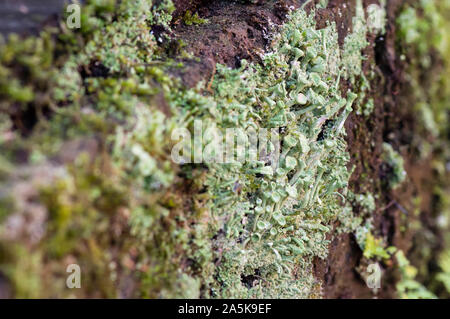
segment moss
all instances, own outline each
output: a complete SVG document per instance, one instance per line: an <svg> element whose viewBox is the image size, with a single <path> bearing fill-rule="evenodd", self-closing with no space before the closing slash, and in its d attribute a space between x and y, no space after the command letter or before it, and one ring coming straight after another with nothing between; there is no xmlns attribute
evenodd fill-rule
<svg viewBox="0 0 450 319"><path fill-rule="evenodd" d="M6 218L7 216L11 214L12 211L14 211L14 202L13 198L9 197L6 197L6 196L2 194L0 198L0 222L3 222Z"/></svg>
<svg viewBox="0 0 450 319"><path fill-rule="evenodd" d="M448 119L450 88L448 80L450 57L448 53L448 44L450 39L449 28L450 7L448 1L435 1L423 0L411 5L405 5L397 20L399 45L403 60L408 62L406 78L408 82L410 92L414 99L416 116L419 133L414 138L414 143L421 159L430 160L435 171L433 178L433 191L434 197L432 214L445 239L448 227L445 221L448 215L448 209L447 200L449 192L448 183L448 172L445 168L449 158ZM445 283L437 278L446 279L444 261L449 243L445 240L443 251L435 255L442 254L441 265L441 273L435 273L427 267L423 266L418 267L418 278L427 278L427 288L440 297L446 298ZM431 259L436 248L432 242L442 240L432 235L428 240L422 240L421 249L419 254L421 261ZM412 282L412 295L415 295L416 289L420 292L424 289L420 284ZM425 232L424 225L417 225L421 232ZM401 291L405 292L406 288Z"/></svg>
<svg viewBox="0 0 450 319"><path fill-rule="evenodd" d="M378 239L376 238L369 232L366 236L363 254L364 257L368 259L376 258L383 259L388 259L391 257L389 253L392 249L386 249L382 239Z"/></svg>
<svg viewBox="0 0 450 319"><path fill-rule="evenodd" d="M153 84L156 79L160 85L167 85L167 79L157 67L141 67L154 58L155 40L149 29L148 22L165 24L169 18L169 2L154 9L154 15L147 14L152 10L150 1L122 1L116 12L114 1L99 3L91 1L83 8L83 19L89 20L79 34L64 30L58 37L68 42L73 40L84 43L79 51L74 52L59 64L47 59L54 53L54 43L44 31L42 38L30 38L23 43L13 37L6 46L2 46L2 65L9 73L21 68L29 68L27 72L40 76L39 80L52 86L32 88L46 97L45 104L55 112L49 123L42 118L26 143L28 148L34 143L41 145L39 153L49 156L60 156L66 140L97 136L105 149L114 146L114 153L91 162L94 154L87 153L76 156L74 166L68 165L69 175L64 179L58 180L42 189L40 199L50 214L46 235L40 248L47 258L46 266L68 256L76 256L86 277L97 278L82 290L85 295L101 293L105 296L113 297L117 295L113 286L117 274L109 269L109 264L118 262L111 257L109 244L113 238L107 231L125 206L129 209L151 207L157 226L161 224L161 218L171 220L157 202L163 194L158 192L172 185L173 173L170 162L161 160L170 147L161 142L170 140L163 134L168 133L160 124L166 120L160 111L149 112L148 98L156 95L161 90ZM139 252L144 258L139 257L142 269L148 266L148 257L154 265L150 267L154 272L144 275L160 278L149 283L142 279L142 295L154 297L174 280L171 271L176 269L171 262L178 245L189 238L183 238L183 232L176 236L176 230L164 227L153 227L148 246L144 245ZM124 233L123 244L116 248L120 253L120 259L131 260L127 248L134 242L141 242L135 222L132 234ZM58 296L67 295L63 284L46 293ZM55 267L48 279L65 277L61 267ZM50 42L49 47L27 51L27 47L40 46L46 38ZM147 252L148 247L152 247L151 237L165 244ZM25 62L39 60L46 61L42 66ZM17 99L9 98L2 103L14 103ZM144 201L145 193L155 194ZM42 294L38 288L29 286L38 294ZM126 122L123 126L118 125L117 120ZM95 68L103 71L100 78ZM23 76L24 79L32 79L34 85L35 78ZM38 152L38 147L33 146L33 153ZM125 218L125 225L115 225L120 228L127 227ZM6 149L10 146L3 143L2 148ZM32 273L39 276L38 269ZM7 50L18 50L14 54ZM146 122L135 122L136 118ZM109 173L105 171L106 166L110 168ZM110 20L114 14L116 21ZM60 72L61 76L52 76ZM60 104L65 107L57 109Z"/></svg>
<svg viewBox="0 0 450 319"><path fill-rule="evenodd" d="M402 46L405 56L407 55L411 62L408 71L408 80L412 88L412 92L416 100L415 110L421 114L419 118L427 134L431 134L436 138L446 134L448 119L448 102L450 94L448 81L446 75L450 66L448 52L448 38L449 40L447 18L449 10L448 4L444 1L435 2L426 0L422 0L416 7L406 7L399 16L397 23L399 26L399 38L402 39ZM443 72L428 72L432 66L433 54L437 52L441 56L440 67ZM426 90L420 82L423 77L427 78L427 88ZM410 50L408 54L405 50Z"/></svg>
<svg viewBox="0 0 450 319"><path fill-rule="evenodd" d="M203 19L198 16L198 13L192 14L193 13L189 10L187 10L184 15L183 17L183 21L186 25L190 26L191 25L196 25L208 23L208 21L207 19Z"/></svg>
<svg viewBox="0 0 450 319"><path fill-rule="evenodd" d="M443 271L438 274L436 279L442 283L443 283L448 293L450 293L450 255L449 251L444 251L441 255L439 259L439 265Z"/></svg>
<svg viewBox="0 0 450 319"><path fill-rule="evenodd" d="M444 54L443 50L445 49L445 17L438 11L445 10L447 5L444 1L439 2L427 0L420 0L417 5L417 9L413 7L408 6L402 11L397 20L399 37L404 40L407 45L413 45L418 51L417 57L422 58L421 62L425 67L430 65L427 57L431 48L435 48L439 50ZM422 10L421 14L416 10L418 9Z"/></svg>
<svg viewBox="0 0 450 319"><path fill-rule="evenodd" d="M9 246L0 245L0 267L12 284L14 293L17 298L39 298L44 294L41 275L42 265L42 255L38 252L29 252L25 246L16 243Z"/></svg>
<svg viewBox="0 0 450 319"><path fill-rule="evenodd" d="M405 256L403 251L399 250L395 255L401 275L401 280L396 284L398 294L400 298L407 299L434 299L437 297L429 291L421 284L415 280L417 273L417 268L413 267Z"/></svg>

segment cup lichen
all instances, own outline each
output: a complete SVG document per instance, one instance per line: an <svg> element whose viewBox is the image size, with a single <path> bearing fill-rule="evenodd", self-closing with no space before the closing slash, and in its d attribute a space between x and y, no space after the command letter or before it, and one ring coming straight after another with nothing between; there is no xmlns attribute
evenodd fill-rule
<svg viewBox="0 0 450 319"><path fill-rule="evenodd" d="M361 74L362 49L367 45L365 19L362 2L358 1L353 33L345 40L343 51L339 48L335 23L318 30L314 20L314 11L308 14L302 9L291 11L287 21L273 37L269 52L263 56L261 64L242 62L240 68L233 70L219 64L208 96L201 84L196 88L188 89L166 71L177 63L166 56L158 44L165 41L152 34L151 26L157 24L169 29L173 5L171 1L162 1L156 6L149 0L111 2L88 1L83 10L83 28L77 32L63 30L55 44L48 32L24 42L13 37L0 49L0 91L2 112L17 104L25 110L35 110L40 119L23 132L29 135L23 138L5 122L1 132L10 134L9 140L0 144L4 160L12 164L18 158L15 149L38 149L43 163L55 163L65 174L50 177L37 186L40 191L25 200L13 195L17 208L6 219L26 215L30 208L25 201L37 201L48 218L43 239L32 245L24 238L18 238L18 247L0 255L0 269L8 275L19 297L28 297L37 292L44 297L69 297L73 294L64 289L64 271L58 266L74 261L80 263L92 280L78 295L123 297L122 278L132 278L137 287L131 296L196 298L201 297L320 297L320 283L313 275L313 258L326 258L332 224L346 214L350 232L355 230L363 221L350 214L351 208L345 201L351 171L347 168L350 158L345 140L344 124L358 95L350 91L341 96L340 77L356 80ZM196 119L206 127L272 129L271 134L280 136L283 142L279 150L268 144L265 153L281 153L279 164L260 157L256 163L199 163L180 165L171 162L172 133L175 128L184 128L194 132ZM26 82L2 80L11 76L17 77L18 66L30 74ZM14 170L6 177L12 184L30 179ZM54 61L57 46L62 46L67 54L65 60ZM48 286L41 282L55 279L55 284L44 292L35 286ZM368 195L364 204L368 211L374 208ZM19 258L24 264L15 270L11 267ZM0 234L0 243L9 243ZM23 285L28 278L34 285Z"/></svg>

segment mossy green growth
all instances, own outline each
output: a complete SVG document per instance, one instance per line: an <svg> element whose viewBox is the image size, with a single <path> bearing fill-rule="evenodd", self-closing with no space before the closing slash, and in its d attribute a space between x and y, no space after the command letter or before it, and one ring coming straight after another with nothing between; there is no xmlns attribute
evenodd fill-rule
<svg viewBox="0 0 450 319"><path fill-rule="evenodd" d="M448 32L449 27L450 5L447 1L438 1L422 0L414 6L406 6L397 19L398 31L401 46L403 50L403 58L410 60L407 79L411 86L411 91L416 100L415 110L420 114L419 119L426 134L431 134L434 138L445 137L447 129L450 94L450 86L447 75L450 69L450 58L449 53L450 36ZM440 59L432 65L436 52ZM420 81L425 78L426 87ZM429 69L437 67L437 62L439 70ZM423 140L424 148L427 142Z"/></svg>
<svg viewBox="0 0 450 319"><path fill-rule="evenodd" d="M362 51L369 44L366 37L368 29L362 0L356 0L356 13L354 18L353 16L353 27L352 32L346 38L344 44L344 50L342 59L344 68L343 74L343 78L350 79L353 84L362 73L362 63L363 59L361 57Z"/></svg>
<svg viewBox="0 0 450 319"><path fill-rule="evenodd" d="M450 85L448 74L450 74L450 57L449 53L450 35L450 2L446 0L433 1L429 0L422 0L411 4L406 4L397 20L398 44L401 49L402 57L408 64L406 78L410 86L410 90L415 106L418 133L414 137L414 144L421 158L431 162L435 172L433 176L433 214L443 237L437 236L432 236L421 244L422 249L420 257L424 260L428 260L436 249L434 245L429 243L444 240L443 248L438 261L440 269L433 274L428 267L417 267L421 278L427 277L427 288L440 297L447 298L449 293L445 293L448 268L446 263L450 242L447 235L449 228L447 220L450 215L448 165L450 156L449 151L449 135ZM424 229L419 232L424 233Z"/></svg>
<svg viewBox="0 0 450 319"><path fill-rule="evenodd" d="M343 213L352 211L344 202L351 173L347 168L350 159L346 147L344 125L358 96L349 90L343 97L340 88L340 69L349 67L350 63L361 65L361 51L366 33L359 31L347 43L351 58L339 49L336 27L333 23L320 30L316 28L313 11L309 16L303 9L291 12L287 22L273 38L269 52L263 56L261 65L242 62L242 67L234 70L218 64L211 95L206 95L202 84L193 89L186 89L166 71L176 64L166 57L151 32L151 25L168 25L173 7L172 1L162 1L156 8L150 0L124 1L112 6L98 7L99 1L89 1L85 14L97 8L88 29L64 34L71 54L56 67L44 58L42 69L49 68L43 81L53 84L47 88L38 87L35 81L17 84L22 88L29 85L35 97L19 97L25 106L36 101L35 96L45 95L44 105L52 110L52 118L39 120L30 137L23 138L12 132L14 142L0 144L11 163L14 159L14 145L33 150L38 163L54 164L64 174L48 177L47 182L34 186L39 190L33 199L46 214L47 226L42 238L30 246L25 237L18 240L25 250L38 256L17 272L30 272L39 287L51 287L45 291L32 285L26 286L21 294L53 297L70 296L74 294L64 288L65 264L69 262L79 263L90 282L74 296L120 297L127 278L134 282L132 297L291 297L300 298L320 296L320 283L313 277L312 264L314 258L327 258L329 240L326 236ZM176 127L195 131L195 120L202 120L204 125L223 133L226 128L269 129L271 138L278 135L283 142L279 149L269 141L256 161L187 165L177 165L171 161L172 135ZM8 272L23 252L17 248L9 259L1 262L1 270L8 274L14 287L24 287L20 277ZM11 212L15 216L27 213L26 201L16 195L14 199L22 210ZM16 168L7 178L14 185L33 176L19 176ZM9 73L24 61L11 59L1 65ZM8 106L18 101L13 90L2 90ZM202 134L204 144L219 141L218 135ZM349 214L349 223L353 229L362 222ZM70 43L80 39L85 45L76 50ZM373 204L368 196L364 208L371 211ZM274 153L280 155L278 161L269 161ZM8 58L9 47L1 57ZM352 71L352 77L357 80L358 74ZM359 14L358 27L363 25ZM35 163L23 164L34 168ZM11 131L6 120L6 131Z"/></svg>
<svg viewBox="0 0 450 319"><path fill-rule="evenodd" d="M370 232L366 235L365 245L363 253L363 256L368 259L378 258L379 259L388 259L391 257L391 253L394 251L395 247L391 247L385 248L385 246L382 239L374 237Z"/></svg>
<svg viewBox="0 0 450 319"><path fill-rule="evenodd" d="M42 268L42 254L39 252L30 253L26 247L17 243L10 246L5 246L4 244L0 244L0 268L4 274L10 280L14 283L15 295L19 298L29 298L29 299L42 297L43 293L42 279L40 275Z"/></svg>
<svg viewBox="0 0 450 319"><path fill-rule="evenodd" d="M185 13L184 17L183 15L183 21L186 25L190 26L191 25L196 25L208 23L208 20L199 17L197 12L193 14L192 13L190 10L188 10Z"/></svg>
<svg viewBox="0 0 450 319"><path fill-rule="evenodd" d="M435 295L429 291L421 284L415 280L417 273L417 269L411 265L409 261L401 250L398 250L395 255L397 262L401 275L401 279L396 286L399 297L405 299L436 299Z"/></svg>
<svg viewBox="0 0 450 319"><path fill-rule="evenodd" d="M319 9L323 9L327 7L329 2L329 0L320 0L318 4L315 6Z"/></svg>
<svg viewBox="0 0 450 319"><path fill-rule="evenodd" d="M367 18L364 9L363 4L361 0L356 0L356 13L353 19L352 32L345 38L342 56L342 77L351 81L354 90L358 96L355 104L356 114L368 117L372 114L374 107L374 103L373 99L366 99L367 93L370 89L370 84L365 72L371 77L373 77L373 69L363 72L363 62L365 58L360 56L369 44L367 40L367 35L371 33L376 35L385 33L386 17L386 4L385 0L380 1L380 4L372 4L367 7Z"/></svg>
<svg viewBox="0 0 450 319"><path fill-rule="evenodd" d="M404 168L404 162L403 158L399 153L395 151L391 145L387 143L383 143L383 153L382 158L388 167L387 185L393 189L397 188L406 178L406 172Z"/></svg>
<svg viewBox="0 0 450 319"><path fill-rule="evenodd" d="M180 259L193 254L182 251L202 248L200 244L187 246L192 230L181 227L178 219L186 215L177 203L166 197L174 181L174 167L170 161L170 133L174 125L155 105L156 95L164 96L172 84L159 65L152 62L156 57L157 41L150 31L151 24L161 25L170 20L170 1L163 1L155 8L150 0L135 1L107 2L89 1L83 8L83 26L89 27L74 32L66 30L57 35L58 42L45 30L40 37L20 41L14 36L5 44L0 47L1 69L6 75L26 81L20 87L27 85L34 93L34 98L18 99L6 89L13 81L0 83L1 106L8 115L12 104L21 103L24 108L52 110L52 119L39 118L31 136L23 138L13 130L8 118L2 121L1 144L5 185L19 185L36 175L33 162L24 164L32 172L27 176L21 176L14 162L16 150L32 150L34 159L38 153L48 172L44 182L36 184L29 182L33 190L33 200L47 216L45 231L38 244L33 243L17 229L7 238L0 234L0 243L11 246L18 241L19 248L10 250L10 257L0 262L2 272L6 273L17 296L70 297L73 293L65 287L65 265L67 259L79 264L87 280L74 296L119 297L120 278L130 278L137 283L130 296L163 297L174 296L177 279L185 281L188 274L178 276ZM2 217L7 223L9 218L21 218L29 214L28 193L11 194L1 186L0 193L12 196L12 200L1 204ZM37 261L38 267L30 269L15 261L23 255L21 246L31 256L36 252L41 258ZM42 279L30 286L24 276L14 274L23 271ZM54 60L56 47L65 44L66 55ZM50 165L52 157L62 159L65 155L69 158ZM206 236L205 231L197 228L191 234ZM53 171L65 170L64 176L53 176ZM23 70L31 76L19 76L16 70ZM18 267L14 273L9 271Z"/></svg>
<svg viewBox="0 0 450 319"><path fill-rule="evenodd" d="M450 251L446 250L448 251L443 252L439 258L438 262L440 267L441 267L442 271L438 274L436 279L442 283L445 287L448 293L450 293Z"/></svg>
<svg viewBox="0 0 450 319"><path fill-rule="evenodd" d="M434 48L440 50L441 53L445 54L446 41L445 18L442 14L441 10L445 10L447 5L444 1L420 0L416 5L416 7L407 6L401 13L397 19L397 23L399 27L398 32L400 38L404 40L407 45L414 45L418 52L418 57L422 58L421 62L424 67L429 66L430 61L427 59L430 49Z"/></svg>
<svg viewBox="0 0 450 319"><path fill-rule="evenodd" d="M362 212L369 215L375 211L376 207L375 201L375 197L371 193L368 193L364 194L353 194L352 198L353 202L360 206Z"/></svg>
<svg viewBox="0 0 450 319"><path fill-rule="evenodd" d="M386 0L380 0L380 4L370 4L367 8L367 15L368 15L367 19L368 27L371 32L384 34L386 30L385 29L387 19L386 16Z"/></svg>

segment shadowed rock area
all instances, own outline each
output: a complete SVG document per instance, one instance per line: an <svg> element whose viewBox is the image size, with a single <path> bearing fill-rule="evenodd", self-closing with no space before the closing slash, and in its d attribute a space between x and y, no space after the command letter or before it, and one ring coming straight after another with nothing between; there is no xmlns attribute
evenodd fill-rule
<svg viewBox="0 0 450 319"><path fill-rule="evenodd" d="M2 0L0 3L0 33L6 35L11 33L32 34L37 34L41 26L52 21L55 22L65 6L70 1L66 0L42 0L38 1L34 0Z"/></svg>

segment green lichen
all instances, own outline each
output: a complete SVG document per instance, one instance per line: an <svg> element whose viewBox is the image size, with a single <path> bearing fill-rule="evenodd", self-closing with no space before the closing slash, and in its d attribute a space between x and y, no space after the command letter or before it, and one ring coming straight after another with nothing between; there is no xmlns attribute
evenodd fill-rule
<svg viewBox="0 0 450 319"><path fill-rule="evenodd" d="M328 6L329 0L320 0L318 4L316 6L317 8L322 9L326 8Z"/></svg>
<svg viewBox="0 0 450 319"><path fill-rule="evenodd" d="M404 161L402 157L399 153L395 151L391 145L387 143L383 143L383 153L382 157L384 161L388 167L387 185L392 189L396 188L405 180L406 176L406 172L404 169Z"/></svg>
<svg viewBox="0 0 450 319"><path fill-rule="evenodd" d="M368 27L370 31L376 34L379 33L384 34L385 32L386 20L386 0L381 0L379 4L370 4L367 8L367 13L368 17L367 19Z"/></svg>
<svg viewBox="0 0 450 319"><path fill-rule="evenodd" d="M324 238L331 224L342 213L339 191L345 192L350 173L345 166L349 159L342 136L342 126L357 95L349 92L346 100L342 98L338 90L339 78L338 69L344 62L340 57L334 24L322 30L316 30L313 18L302 11L293 13L274 42L272 51L265 55L263 66L245 65L239 70L219 68L215 83L216 96L225 100L217 100L219 111L223 110L222 125L226 126L230 122L245 129L257 122L259 127L272 127L283 126L284 132L281 138L286 141L294 136L294 143L286 142L281 152L286 163L279 168L262 160L252 165L210 165L214 178L209 183L213 200L213 210L220 220L231 214L231 220L225 225L227 240L224 244L223 262L219 267L219 281L223 290L219 296L227 297L234 296L308 297L315 294L315 284L311 277L310 268L311 257L326 258L328 241ZM249 276L257 274L260 278L247 287L241 281L242 274ZM304 281L294 280L293 268L299 269ZM243 187L238 197L231 186L237 183ZM318 134L324 131L324 139L318 139ZM261 176L255 176L253 172L259 172ZM288 158L294 163L288 165ZM219 176L221 184L216 183ZM323 125L327 119L329 124Z"/></svg>
<svg viewBox="0 0 450 319"><path fill-rule="evenodd" d="M367 7L367 19L366 17L362 1L356 0L356 14L353 20L352 32L345 38L342 56L343 63L343 70L342 75L345 79L349 79L354 86L354 90L358 92L358 96L355 104L356 114L368 117L372 114L374 107L374 102L372 98L367 99L366 97L370 87L369 81L365 74L366 72L371 80L374 75L373 69L363 72L363 62L365 58L361 58L361 55L368 45L367 36L370 32L377 35L385 33L386 17L386 2L382 0L379 4L372 4Z"/></svg>
<svg viewBox="0 0 450 319"><path fill-rule="evenodd" d="M369 215L374 212L376 208L374 196L370 193L366 193L368 194L355 194L354 197L354 202L356 202L360 207L362 212Z"/></svg>
<svg viewBox="0 0 450 319"><path fill-rule="evenodd" d="M179 65L167 56L150 29L155 24L169 28L173 6L172 1L163 1L156 6L149 0L130 1L89 1L83 10L82 29L74 32L63 30L58 42L65 54L63 59L54 61L56 46L49 32L22 42L13 36L0 50L1 74L22 80L0 82L1 108L6 114L17 102L23 109L50 112L51 118L42 115L26 138L11 132L14 143L1 143L7 162L14 163L15 147L33 151L33 162L24 164L33 168L56 162L61 174L49 174L32 198L46 214L46 231L37 244L19 236L19 248L11 250L11 256L0 261L0 269L7 274L20 296L71 297L75 296L120 297L124 278L132 278L136 288L132 297L273 297L320 297L320 283L313 277L312 264L314 258L327 258L329 241L327 237L335 222L347 217L345 231L357 231L364 219L355 217L350 204L345 202L351 170L347 169L350 157L346 149L344 124L357 97L354 92L340 92L340 68L345 70L345 77L357 81L361 73L361 50L367 45L364 12L360 1L352 35L345 41L344 52L339 49L336 25L317 30L313 15L301 10L292 12L259 64L242 63L241 68L233 70L218 64L211 95L205 94L205 85L186 90L167 70ZM279 153L279 162L273 162L260 154L256 161L175 165L170 156L175 141L170 140L175 128L184 128L194 133L197 120L223 135L226 128L268 128L272 137L278 135L283 142L280 149L269 143L264 148L265 155ZM65 266L69 262L79 263L89 282L76 294L64 288ZM193 159L200 155L197 148L219 141L218 135L204 133L194 138ZM15 194L12 216L28 213L27 200ZM373 197L367 194L354 197L367 215L374 209ZM7 179L13 185L31 180L37 172L24 176L8 170ZM15 263L25 252L30 253L23 265ZM18 69L26 69L30 77L19 77ZM12 130L7 119L0 133ZM28 274L32 285L21 277L23 272ZM0 236L1 244L12 241Z"/></svg>
<svg viewBox="0 0 450 319"><path fill-rule="evenodd" d="M342 59L343 61L343 74L344 78L349 79L354 83L357 77L359 77L362 73L362 63L363 59L361 57L362 51L369 44L366 37L368 29L367 28L367 21L365 17L364 6L363 8L362 0L356 0L356 13L353 19L353 27L352 32L346 37L343 50L344 50Z"/></svg>

